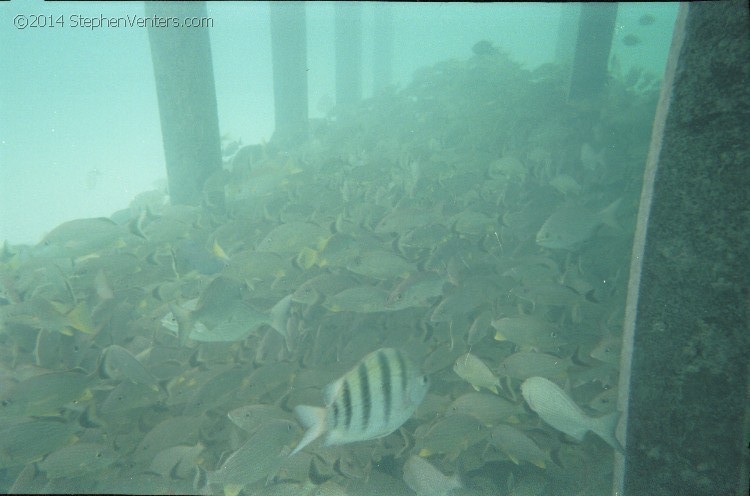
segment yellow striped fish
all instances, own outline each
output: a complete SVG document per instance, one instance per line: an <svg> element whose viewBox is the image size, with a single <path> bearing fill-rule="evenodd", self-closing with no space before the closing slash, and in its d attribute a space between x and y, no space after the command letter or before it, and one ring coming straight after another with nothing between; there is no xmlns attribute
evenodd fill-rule
<svg viewBox="0 0 750 496"><path fill-rule="evenodd" d="M324 445L329 446L379 438L390 434L406 422L424 398L429 386L429 380L402 351L390 348L382 348L367 355L353 368L337 380L326 386L324 390L324 402L326 406L322 408L304 405L295 406L295 414L306 430L302 439L289 456L293 455L327 431Z"/></svg>

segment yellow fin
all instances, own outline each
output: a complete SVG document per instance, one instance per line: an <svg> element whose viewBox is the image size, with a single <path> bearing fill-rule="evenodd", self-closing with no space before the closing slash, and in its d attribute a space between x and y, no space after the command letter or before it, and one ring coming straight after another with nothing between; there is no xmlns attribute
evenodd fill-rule
<svg viewBox="0 0 750 496"><path fill-rule="evenodd" d="M93 394L90 388L86 388L83 393L82 395L79 399L79 401L88 401L92 399L93 399Z"/></svg>
<svg viewBox="0 0 750 496"><path fill-rule="evenodd" d="M321 251L326 247L331 236L327 236L318 240L317 244L316 242L316 247L317 247L319 251Z"/></svg>
<svg viewBox="0 0 750 496"><path fill-rule="evenodd" d="M290 158L286 163L284 167L285 172L289 175L292 175L300 173L304 171L304 169L300 168L293 159Z"/></svg>
<svg viewBox="0 0 750 496"><path fill-rule="evenodd" d="M499 331L498 330L495 334L494 339L498 341L504 341L508 339Z"/></svg>
<svg viewBox="0 0 750 496"><path fill-rule="evenodd" d="M228 484L223 486L224 494L226 496L236 496L239 494L243 487L242 485L232 484Z"/></svg>
<svg viewBox="0 0 750 496"><path fill-rule="evenodd" d="M542 469L545 469L546 467L544 460L539 460L535 461L531 461L531 463L538 467Z"/></svg>
<svg viewBox="0 0 750 496"><path fill-rule="evenodd" d="M65 314L69 309L69 307L67 304L57 301L51 301L49 302L56 311L61 314Z"/></svg>
<svg viewBox="0 0 750 496"><path fill-rule="evenodd" d="M307 270L314 266L318 260L318 252L308 247L304 247L297 256L296 261L297 265L302 269Z"/></svg>
<svg viewBox="0 0 750 496"><path fill-rule="evenodd" d="M424 448L420 450L418 454L421 457L427 457L431 455L431 451L425 448Z"/></svg>
<svg viewBox="0 0 750 496"><path fill-rule="evenodd" d="M66 316L69 322L69 326L85 334L93 334L97 331L94 326L88 306L82 301L75 306Z"/></svg>
<svg viewBox="0 0 750 496"><path fill-rule="evenodd" d="M215 239L211 250L214 255L223 260L228 261L230 260L228 256L220 245L219 244Z"/></svg>

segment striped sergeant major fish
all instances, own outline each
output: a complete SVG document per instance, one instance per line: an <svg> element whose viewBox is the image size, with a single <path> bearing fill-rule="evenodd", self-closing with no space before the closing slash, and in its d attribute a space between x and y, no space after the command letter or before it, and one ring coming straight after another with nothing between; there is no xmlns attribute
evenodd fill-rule
<svg viewBox="0 0 750 496"><path fill-rule="evenodd" d="M324 388L324 408L302 405L296 406L294 410L298 419L306 430L305 434L290 456L295 454L324 433L328 433L323 445L329 446L380 438L393 432L407 421L424 398L429 386L429 380L402 351L390 348L381 348L367 355L353 368L341 377Z"/></svg>

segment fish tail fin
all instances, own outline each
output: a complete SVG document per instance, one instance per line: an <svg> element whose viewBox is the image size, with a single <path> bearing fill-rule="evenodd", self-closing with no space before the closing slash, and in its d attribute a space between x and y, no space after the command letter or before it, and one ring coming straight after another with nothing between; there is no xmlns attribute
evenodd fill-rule
<svg viewBox="0 0 750 496"><path fill-rule="evenodd" d="M214 255L225 262L229 262L231 261L229 257L224 250L220 245L217 240L214 240L211 251Z"/></svg>
<svg viewBox="0 0 750 496"><path fill-rule="evenodd" d="M598 213L602 223L618 231L622 231L623 229L620 225L616 218L619 207L622 202L622 196L614 201L609 205Z"/></svg>
<svg viewBox="0 0 750 496"><path fill-rule="evenodd" d="M187 343L194 326L194 320L193 322L191 311L175 303L170 303L169 307L178 325L178 339L181 345L185 345Z"/></svg>
<svg viewBox="0 0 750 496"><path fill-rule="evenodd" d="M448 488L450 492L451 490L460 489L464 487L463 483L459 474L455 473L454 475L450 477L447 484L447 488Z"/></svg>
<svg viewBox="0 0 750 496"><path fill-rule="evenodd" d="M624 454L624 450L622 446L615 436L616 427L619 419L620 413L616 411L595 419L591 430L614 449L619 452Z"/></svg>
<svg viewBox="0 0 750 496"><path fill-rule="evenodd" d="M293 409L299 421L306 430L303 437L293 451L289 455L290 457L297 453L321 435L322 435L326 428L326 409L322 408L304 405L298 405Z"/></svg>
<svg viewBox="0 0 750 496"><path fill-rule="evenodd" d="M271 320L270 320L269 325L286 338L287 333L286 330L287 322L291 305L291 300L292 294L289 294L277 302L270 311Z"/></svg>

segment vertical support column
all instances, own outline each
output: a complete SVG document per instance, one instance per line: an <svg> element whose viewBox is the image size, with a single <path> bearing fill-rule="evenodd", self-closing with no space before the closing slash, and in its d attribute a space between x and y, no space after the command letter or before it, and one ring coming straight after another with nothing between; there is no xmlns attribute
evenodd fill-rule
<svg viewBox="0 0 750 496"><path fill-rule="evenodd" d="M306 27L305 5L301 2L270 2L271 36L274 88L275 129L272 141L279 142L297 143L306 140L308 131L308 105Z"/></svg>
<svg viewBox="0 0 750 496"><path fill-rule="evenodd" d="M394 35L394 24L392 6L387 3L377 3L374 7L374 22L373 35L374 39L373 58L373 93L376 93L392 83Z"/></svg>
<svg viewBox="0 0 750 496"><path fill-rule="evenodd" d="M580 8L579 26L569 88L569 99L575 101L590 99L599 96L604 89L607 80L609 56L617 14L617 3L583 3Z"/></svg>
<svg viewBox="0 0 750 496"><path fill-rule="evenodd" d="M200 203L203 183L211 173L221 168L221 149L211 52L208 28L198 27L174 26L188 18L199 19L208 17L205 2L145 2L146 16L167 21L164 26L149 26L148 30L160 116L171 204L185 204L196 205Z"/></svg>
<svg viewBox="0 0 750 496"><path fill-rule="evenodd" d="M555 63L559 65L565 69L566 80L570 81L570 75L574 57L581 9L582 3L559 3L561 9L555 48Z"/></svg>
<svg viewBox="0 0 750 496"><path fill-rule="evenodd" d="M704 495L746 495L748 490L747 402L750 347L750 160L750 46L747 2L735 0L726 2L689 3L681 5L656 117L645 175L633 252L625 322L619 406L625 412L619 434L626 438L626 457L616 456L614 494L623 496L677 494Z"/></svg>
<svg viewBox="0 0 750 496"><path fill-rule="evenodd" d="M360 101L362 97L362 65L361 61L362 43L362 31L361 27L362 5L354 2L340 2L335 4L335 45L336 67L336 104L347 107Z"/></svg>

